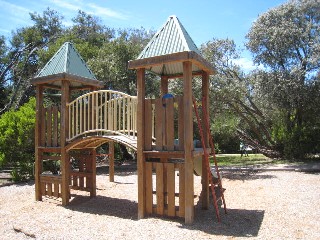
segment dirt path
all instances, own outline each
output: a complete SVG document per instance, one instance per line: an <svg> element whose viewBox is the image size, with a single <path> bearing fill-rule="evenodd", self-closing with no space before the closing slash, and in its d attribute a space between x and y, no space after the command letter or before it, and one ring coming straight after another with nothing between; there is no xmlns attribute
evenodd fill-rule
<svg viewBox="0 0 320 240"><path fill-rule="evenodd" d="M217 223L213 207L206 211L198 204L199 198L195 199L196 208L195 213L195 220L193 225L185 225L183 219L160 219L155 216L143 219L137 221L137 178L135 170L117 172L114 183L110 183L104 169L99 169L97 179L97 198L91 198L85 193L75 196L68 207L62 207L59 201L46 198L41 202L35 202L34 197L34 182L0 187L0 233L1 239L132 239L243 239L249 237L253 239L320 239L320 224L319 220L320 212L319 204L320 194L319 183L320 177L319 173L309 173L290 171L268 171L258 172L242 171L224 172L224 186L227 190L225 194L229 214L225 215L221 212L222 223ZM195 177L195 192L199 194L201 186L199 177Z"/></svg>

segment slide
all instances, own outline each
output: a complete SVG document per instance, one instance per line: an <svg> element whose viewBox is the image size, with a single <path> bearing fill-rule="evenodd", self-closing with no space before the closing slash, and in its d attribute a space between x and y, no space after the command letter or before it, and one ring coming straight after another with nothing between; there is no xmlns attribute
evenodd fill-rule
<svg viewBox="0 0 320 240"><path fill-rule="evenodd" d="M202 158L201 156L194 159L194 174L197 176L202 176ZM218 178L217 175L216 171L214 167L215 166L211 167L211 173L213 178L216 179ZM220 174L221 176L221 173Z"/></svg>

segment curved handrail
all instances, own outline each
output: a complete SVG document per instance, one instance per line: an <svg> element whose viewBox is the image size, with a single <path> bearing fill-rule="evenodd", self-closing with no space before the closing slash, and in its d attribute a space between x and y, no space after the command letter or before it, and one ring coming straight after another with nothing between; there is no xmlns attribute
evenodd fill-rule
<svg viewBox="0 0 320 240"><path fill-rule="evenodd" d="M136 114L137 106L137 97L126 94L118 91L106 90L100 90L87 93L79 97L68 104L69 124L68 138L67 141L70 141L82 135L95 132L99 133L106 132L118 135L123 135L132 139L136 139L137 123L137 118Z"/></svg>

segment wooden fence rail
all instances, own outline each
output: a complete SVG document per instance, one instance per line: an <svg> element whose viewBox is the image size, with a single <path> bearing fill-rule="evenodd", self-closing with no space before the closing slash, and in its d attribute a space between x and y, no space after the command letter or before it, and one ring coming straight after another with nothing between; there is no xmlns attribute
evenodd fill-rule
<svg viewBox="0 0 320 240"><path fill-rule="evenodd" d="M69 124L69 135L67 140L69 141L78 137L79 136L92 133L101 133L102 135L113 134L124 135L129 138L136 139L137 123L137 118L136 114L137 110L137 97L128 95L120 92L108 90L100 90L84 94L68 104Z"/></svg>

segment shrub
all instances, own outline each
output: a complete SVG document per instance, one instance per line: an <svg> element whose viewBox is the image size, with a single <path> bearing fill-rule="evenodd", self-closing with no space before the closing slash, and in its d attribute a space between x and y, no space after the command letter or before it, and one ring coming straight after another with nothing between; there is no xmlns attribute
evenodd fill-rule
<svg viewBox="0 0 320 240"><path fill-rule="evenodd" d="M0 166L7 166L13 168L12 174L13 180L18 181L29 179L33 175L34 151L34 139L35 117L35 105L36 103L35 98L31 98L28 103L20 107L17 111L11 110L7 112L0 116Z"/></svg>

